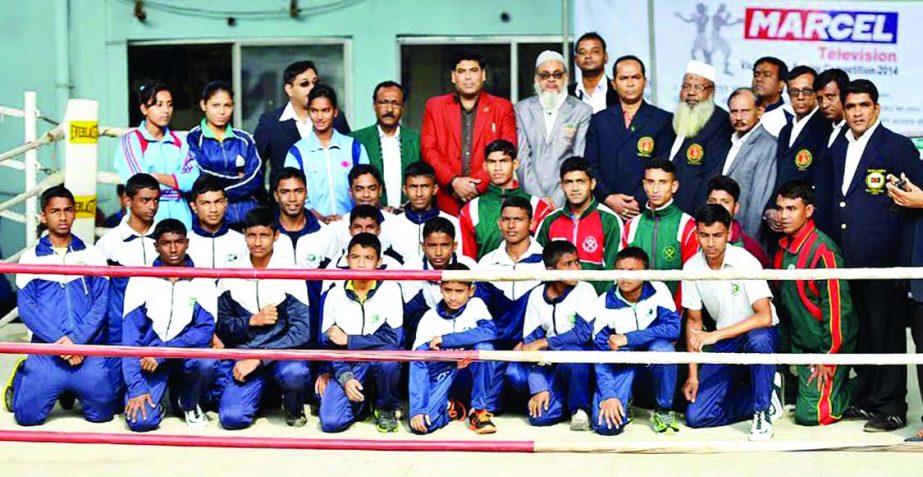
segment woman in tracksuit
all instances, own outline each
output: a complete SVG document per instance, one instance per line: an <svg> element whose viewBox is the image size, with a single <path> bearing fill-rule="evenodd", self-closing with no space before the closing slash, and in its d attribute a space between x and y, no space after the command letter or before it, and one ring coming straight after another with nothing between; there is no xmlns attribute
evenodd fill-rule
<svg viewBox="0 0 923 477"><path fill-rule="evenodd" d="M191 157L195 159L202 173L218 178L225 188L228 204L225 221L231 228L237 229L249 211L258 205L257 193L263 185L263 177L260 160L254 139L245 131L234 129L230 125L234 105L232 89L225 81L212 81L205 86L201 97L200 106L205 115L199 126L192 129L186 139Z"/></svg>
<svg viewBox="0 0 923 477"><path fill-rule="evenodd" d="M147 173L154 177L160 185L161 191L159 208L155 218L155 222L168 218L178 219L190 230L192 223L192 215L188 204L181 195L191 190L193 184L199 176L199 169L186 144L175 131L168 127L173 115L173 95L165 84L144 84L139 91L139 107L145 118L137 128L133 128L120 139L120 146L116 148L113 166L123 184L136 174Z"/></svg>

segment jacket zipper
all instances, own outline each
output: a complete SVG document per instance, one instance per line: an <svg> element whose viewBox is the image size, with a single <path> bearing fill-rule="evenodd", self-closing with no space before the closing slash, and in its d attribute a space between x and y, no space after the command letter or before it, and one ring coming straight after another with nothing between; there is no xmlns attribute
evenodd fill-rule
<svg viewBox="0 0 923 477"><path fill-rule="evenodd" d="M365 335L366 315L365 310L364 303L361 302L359 303L361 312L362 320L361 335Z"/></svg>
<svg viewBox="0 0 923 477"><path fill-rule="evenodd" d="M66 310L67 315L66 318L68 325L72 326L74 325L73 314L72 310L73 308L68 288L66 282L62 282L62 290L65 294ZM62 256L62 265L66 265L66 257L69 250L69 246Z"/></svg>
<svg viewBox="0 0 923 477"><path fill-rule="evenodd" d="M656 262L658 253L658 246L657 237L659 225L659 216L656 211L651 210L654 217L654 225L652 237L652 245L651 270L657 270Z"/></svg>
<svg viewBox="0 0 923 477"><path fill-rule="evenodd" d="M255 284L255 292L256 298L257 310L258 312L263 309L262 308L260 304L260 300L259 287L260 281L256 279Z"/></svg>
<svg viewBox="0 0 923 477"><path fill-rule="evenodd" d="M552 328L555 336L558 336L558 333L556 323L556 314L557 304L555 303L553 304L552 305Z"/></svg>
<svg viewBox="0 0 923 477"><path fill-rule="evenodd" d="M172 321L174 309L174 300L175 290L176 284L171 282L170 306L170 311L167 325L166 329L164 333L165 336L169 336L169 331Z"/></svg>
<svg viewBox="0 0 923 477"><path fill-rule="evenodd" d="M212 245L212 268L216 268L216 257L215 259L216 253L216 244L215 246L216 239L214 235L213 235L211 239Z"/></svg>

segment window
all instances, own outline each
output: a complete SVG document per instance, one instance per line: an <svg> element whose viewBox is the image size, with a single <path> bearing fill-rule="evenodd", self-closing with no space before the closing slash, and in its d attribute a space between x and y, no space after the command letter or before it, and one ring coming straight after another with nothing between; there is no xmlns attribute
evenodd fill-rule
<svg viewBox="0 0 923 477"><path fill-rule="evenodd" d="M221 80L230 82L235 92L235 105L234 126L252 133L262 113L284 105L288 100L283 87L283 70L290 63L304 59L314 60L321 80L333 87L337 92L341 110L349 112L351 104L346 73L348 41L344 39L311 39L312 43L279 41L265 42L255 40L232 43L172 43L164 44L138 43L128 47L130 96L129 116L132 127L143 119L137 105L137 91L141 84L147 81L163 82L170 86L174 97L174 115L171 125L178 130L187 130L199 124L203 116L199 104L202 89L209 81Z"/></svg>
<svg viewBox="0 0 923 477"><path fill-rule="evenodd" d="M317 45L250 45L244 44L240 46L240 74L239 85L235 89L240 91L237 100L240 106L236 112L241 117L238 123L246 131L253 132L257 126L260 115L267 111L283 106L288 102L283 86L283 72L286 66L302 59L309 59L314 62L321 82L333 87L337 94L339 105L342 111L349 111L350 104L345 71L345 45L341 42L337 44Z"/></svg>
<svg viewBox="0 0 923 477"><path fill-rule="evenodd" d="M400 46L401 83L409 93L402 122L411 128L420 129L426 100L434 96L441 95L454 90L450 77L453 56L461 49L473 49L483 53L487 62L487 79L484 90L491 94L509 99L514 102L533 95L534 71L534 61L540 52L546 50L563 51L559 37L499 38L472 38L456 39L450 38L402 37L397 40Z"/></svg>
<svg viewBox="0 0 923 477"><path fill-rule="evenodd" d="M232 74L231 61L231 43L223 44L180 44L137 46L132 45L128 46L129 86L129 116L130 126L137 126L143 118L138 106L138 91L145 82L163 82L171 88L174 104L174 113L171 126L179 130L189 130L200 122L203 115L198 103L204 86L211 80L224 80L230 82Z"/></svg>

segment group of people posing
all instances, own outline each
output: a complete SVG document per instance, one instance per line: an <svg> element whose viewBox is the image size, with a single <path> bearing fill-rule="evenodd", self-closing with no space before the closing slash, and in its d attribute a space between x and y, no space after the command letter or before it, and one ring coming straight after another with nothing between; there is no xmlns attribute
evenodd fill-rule
<svg viewBox="0 0 923 477"><path fill-rule="evenodd" d="M639 270L885 267L915 261L916 208L923 208L920 159L911 142L880 125L877 88L867 80L850 80L840 69L821 72L768 57L756 61L752 87L735 89L727 102L729 113L714 104L715 69L698 61L689 62L673 115L643 101L646 73L642 60L630 55L616 59L610 81L605 75L606 44L590 32L577 41L574 55L583 80L568 87L569 72L561 54L545 51L535 61L535 96L514 105L483 91L487 67L478 52L460 52L449 75L456 91L428 100L421 133L401 126L405 90L395 82L382 82L372 93L377 124L351 133L332 88L320 83L312 62L294 62L284 73L288 105L262 116L254 137L229 126L234 97L227 84L211 82L202 94L203 123L182 138L169 128L173 101L166 85L147 85L139 94L144 123L123 137L114 165L125 180L125 217L93 247L73 236L74 198L63 186L42 194L42 222L48 231L21 263L275 269L430 270ZM344 280L336 281L18 276L20 314L37 342L202 348L401 350L552 350L849 353L904 352L906 322L916 287L888 280L721 281L511 282ZM778 369L774 366L566 364L547 366L494 362L328 362L31 356L17 364L4 396L20 425L41 425L59 400L68 408L78 399L88 421L109 421L121 406L131 430L154 430L169 411L193 426L207 425L210 409L227 430L248 427L262 410L281 406L290 426L306 424L305 403L316 405L322 431L337 432L370 415L381 432L395 432L405 416L413 433L428 433L462 419L477 433L495 433L494 413L521 412L537 427L569 420L571 429L618 435L633 418L632 406L652 408L651 423L656 432L679 432L678 410L689 427L711 427L751 419L750 439L768 439L787 402L800 425L830 424L842 418L866 419L866 431L891 431L906 426L906 368L895 366L850 367L821 364ZM923 327L914 315L915 339Z"/></svg>

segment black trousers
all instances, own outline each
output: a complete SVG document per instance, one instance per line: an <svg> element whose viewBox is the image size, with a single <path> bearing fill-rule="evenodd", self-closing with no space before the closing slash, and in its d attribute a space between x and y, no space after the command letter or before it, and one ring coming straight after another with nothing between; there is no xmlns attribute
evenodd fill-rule
<svg viewBox="0 0 923 477"><path fill-rule="evenodd" d="M905 319L909 303L906 292L900 289L895 281L887 280L855 280L850 282L852 301L859 322L858 353L906 353L906 330ZM881 413L893 416L906 417L907 366L879 366L865 365L856 367L858 378L858 384L855 403L861 408L874 413Z"/></svg>
<svg viewBox="0 0 923 477"><path fill-rule="evenodd" d="M912 336L915 346L917 354L923 354L923 302L914 301L912 301L913 307L910 316L910 323ZM923 365L916 365L918 386L920 390L921 396L923 396Z"/></svg>

